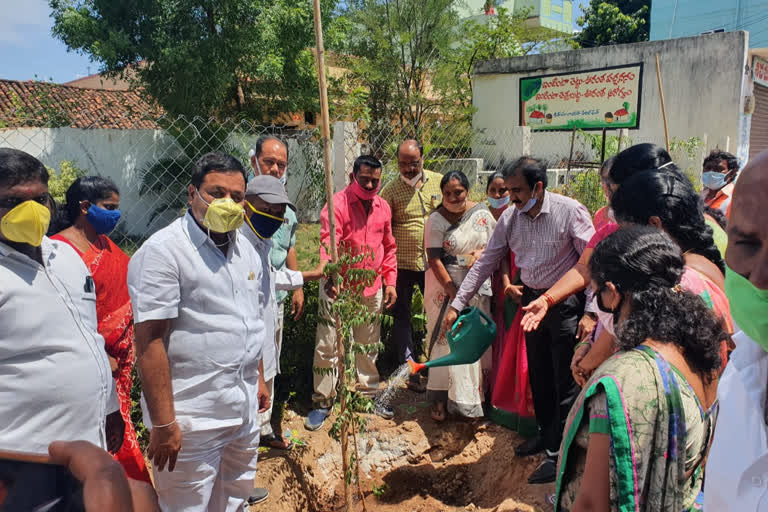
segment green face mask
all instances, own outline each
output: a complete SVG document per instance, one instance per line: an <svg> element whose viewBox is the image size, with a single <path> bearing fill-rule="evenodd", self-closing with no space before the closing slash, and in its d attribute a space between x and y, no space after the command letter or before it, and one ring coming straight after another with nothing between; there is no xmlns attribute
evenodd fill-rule
<svg viewBox="0 0 768 512"><path fill-rule="evenodd" d="M731 269L727 267L725 283L725 290L731 306L731 313L734 320L737 324L750 338L761 346L768 353L768 290L757 289L750 281Z"/></svg>

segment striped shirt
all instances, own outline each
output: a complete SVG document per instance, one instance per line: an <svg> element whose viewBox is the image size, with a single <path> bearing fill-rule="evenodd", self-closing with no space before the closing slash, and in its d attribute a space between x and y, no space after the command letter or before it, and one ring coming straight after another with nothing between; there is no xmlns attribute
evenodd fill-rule
<svg viewBox="0 0 768 512"><path fill-rule="evenodd" d="M459 311L466 306L485 280L497 269L502 259L508 255L510 250L515 253L515 264L520 269L523 285L535 289L546 289L552 286L569 270L574 266L595 232L588 210L574 199L545 191L541 212L534 218L522 213L515 207L508 208L501 216L483 254L473 266L463 281L452 306Z"/></svg>
<svg viewBox="0 0 768 512"><path fill-rule="evenodd" d="M423 170L424 180L420 189L415 189L402 181L399 177L391 182L380 192L380 196L388 202L392 211L392 231L397 244L397 259L398 269L417 271L424 271L426 267L426 257L424 245L424 232L426 220L435 209L440 206L442 199L440 184L443 175L427 170Z"/></svg>

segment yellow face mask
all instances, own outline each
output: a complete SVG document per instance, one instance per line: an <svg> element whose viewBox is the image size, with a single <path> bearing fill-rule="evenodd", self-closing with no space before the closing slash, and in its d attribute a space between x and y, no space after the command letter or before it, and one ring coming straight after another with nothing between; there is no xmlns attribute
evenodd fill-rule
<svg viewBox="0 0 768 512"><path fill-rule="evenodd" d="M235 202L230 198L222 198L216 199L209 203L204 200L198 191L199 197L208 207L202 224L211 231L217 233L227 233L236 230L242 226L244 222L244 211L242 206Z"/></svg>
<svg viewBox="0 0 768 512"><path fill-rule="evenodd" d="M51 218L50 210L45 206L33 200L28 200L18 205L9 211L0 221L0 231L6 239L13 242L22 243L37 247L41 245L44 236L48 229Z"/></svg>

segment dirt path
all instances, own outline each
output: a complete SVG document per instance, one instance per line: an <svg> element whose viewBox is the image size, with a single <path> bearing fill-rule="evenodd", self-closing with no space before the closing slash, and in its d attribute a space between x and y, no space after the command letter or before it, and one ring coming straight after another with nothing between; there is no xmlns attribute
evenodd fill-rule
<svg viewBox="0 0 768 512"><path fill-rule="evenodd" d="M499 512L551 510L552 506L547 504L546 496L554 492L553 485L528 486L527 477L541 460L541 456L524 459L514 457L514 447L523 440L514 433L502 427L484 422L476 424L450 420L438 425L431 420L424 396L404 390L395 399L396 418L391 422L371 415L367 434L359 439L363 488L367 510L387 512L490 511ZM251 507L251 512L332 512L341 508L340 446L328 436L331 419L318 432L307 432L303 426L303 418L289 412L284 428L292 429L305 446L299 446L289 453L273 450L261 454L256 484L269 488L271 496L265 503ZM356 510L363 510L359 502Z"/></svg>

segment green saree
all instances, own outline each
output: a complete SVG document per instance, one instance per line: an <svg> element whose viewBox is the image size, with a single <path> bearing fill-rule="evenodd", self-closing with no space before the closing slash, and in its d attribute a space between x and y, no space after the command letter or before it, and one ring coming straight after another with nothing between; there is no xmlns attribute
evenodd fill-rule
<svg viewBox="0 0 768 512"><path fill-rule="evenodd" d="M716 406L705 412L689 384L680 373L673 369L661 355L646 345L632 350L618 353L600 367L585 386L575 403L567 419L557 476L555 511L564 511L573 506L581 483L590 433L603 433L609 435L611 448L610 471L610 502L612 512L682 512L698 509L703 479L703 461L709 446L716 414Z"/></svg>

